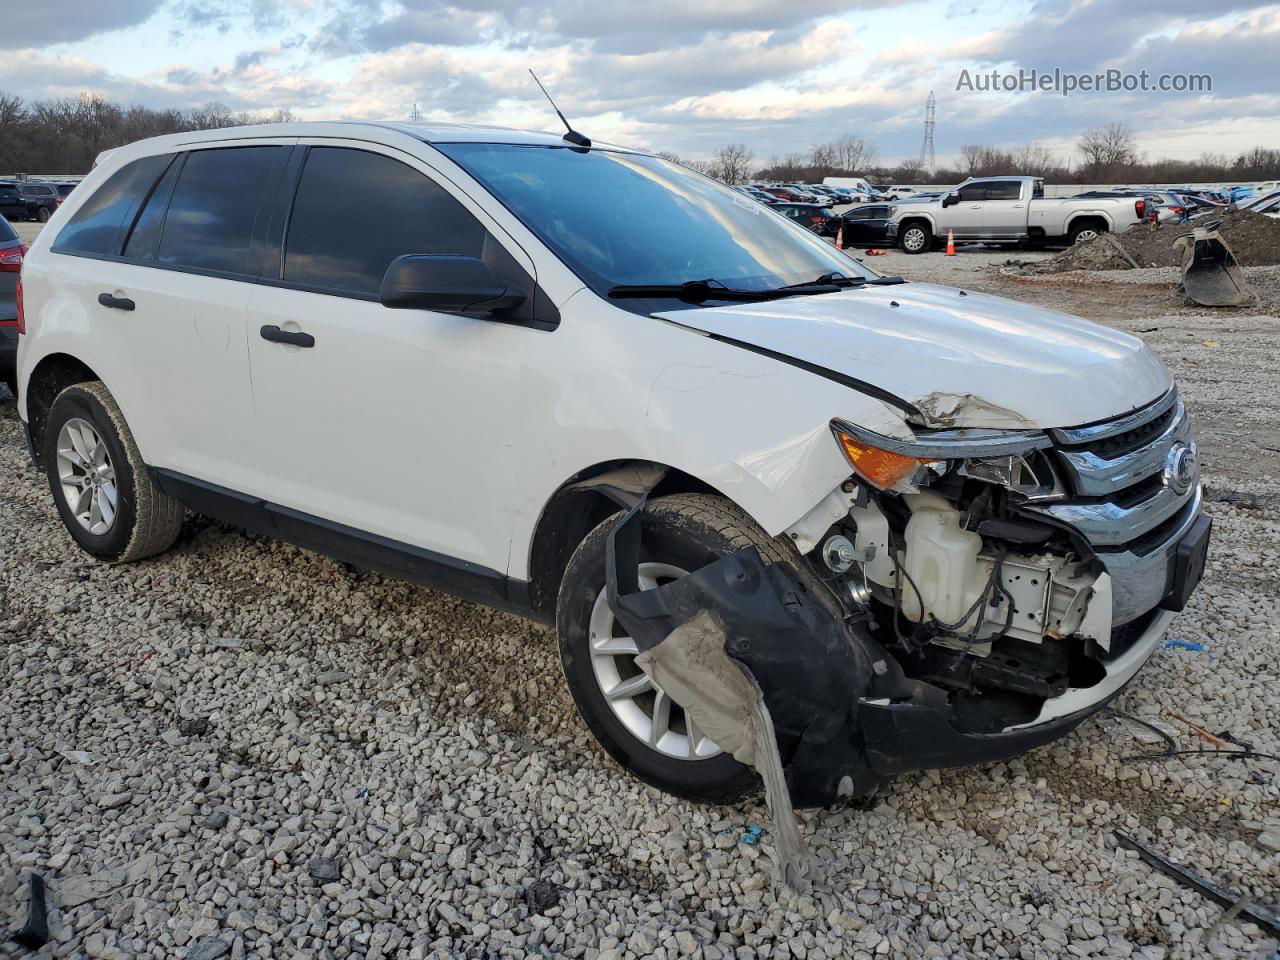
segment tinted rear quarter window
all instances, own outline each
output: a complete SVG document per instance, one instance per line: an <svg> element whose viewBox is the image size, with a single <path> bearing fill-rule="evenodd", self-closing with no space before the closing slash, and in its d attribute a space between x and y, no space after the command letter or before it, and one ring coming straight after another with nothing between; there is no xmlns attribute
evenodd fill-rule
<svg viewBox="0 0 1280 960"><path fill-rule="evenodd" d="M53 246L55 252L107 255L118 254L123 238L122 231L131 216L170 160L169 155L157 155L133 161L110 176L76 211L60 232Z"/></svg>
<svg viewBox="0 0 1280 960"><path fill-rule="evenodd" d="M995 181L987 184L987 200L1016 200L1020 198L1022 184L1018 181Z"/></svg>
<svg viewBox="0 0 1280 960"><path fill-rule="evenodd" d="M18 239L16 232L12 228L6 219L0 216L0 242L8 242Z"/></svg>
<svg viewBox="0 0 1280 960"><path fill-rule="evenodd" d="M222 148L194 151L188 156L173 194L164 223L159 250L159 261L177 266L234 274L247 274L250 241L261 197L271 178L273 166L284 148L276 146Z"/></svg>
<svg viewBox="0 0 1280 960"><path fill-rule="evenodd" d="M182 166L181 158L176 157L152 190L125 243L124 254L127 258L148 261L155 260L164 215L173 191L173 185Z"/></svg>
<svg viewBox="0 0 1280 960"><path fill-rule="evenodd" d="M350 148L318 147L310 149L297 189L286 244L283 279L290 283L371 297L377 294L388 265L404 254L483 255L486 232L480 223L441 187L410 166L383 155Z"/></svg>

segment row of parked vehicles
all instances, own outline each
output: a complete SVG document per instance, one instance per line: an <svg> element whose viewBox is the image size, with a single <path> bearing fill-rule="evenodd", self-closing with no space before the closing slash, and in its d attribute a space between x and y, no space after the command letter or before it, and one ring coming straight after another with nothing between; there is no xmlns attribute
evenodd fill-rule
<svg viewBox="0 0 1280 960"><path fill-rule="evenodd" d="M859 178L848 178L847 185L829 181L823 184L753 183L733 188L824 237L841 236L846 244L861 246L898 246L907 253L918 254L939 247L949 235L961 241L1068 245L1093 239L1105 232L1119 232L1141 222L1184 222L1234 206L1272 216L1280 214L1280 190L1274 182L1235 188L1186 187L1182 188L1121 187L1088 191L1066 198L1046 198L1042 178L1001 176L969 179L946 192L927 192L899 186L876 189ZM853 203L839 214L832 208Z"/></svg>
<svg viewBox="0 0 1280 960"><path fill-rule="evenodd" d="M37 180L0 180L0 215L10 220L33 220L46 223L52 215L77 185L73 182L60 182Z"/></svg>
<svg viewBox="0 0 1280 960"><path fill-rule="evenodd" d="M847 184L751 183L734 187L739 193L768 206L776 212L800 223L819 235L833 238L841 235L845 244L856 246L877 246L892 245L893 239L887 229L893 208L889 202L917 194L911 187L890 187L881 192L860 178L845 178ZM838 214L833 208L854 205Z"/></svg>

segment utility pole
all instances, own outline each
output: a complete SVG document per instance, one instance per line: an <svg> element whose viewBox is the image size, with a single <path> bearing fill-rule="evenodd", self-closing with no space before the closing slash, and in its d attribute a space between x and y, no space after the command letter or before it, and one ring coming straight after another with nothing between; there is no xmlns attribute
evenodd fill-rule
<svg viewBox="0 0 1280 960"><path fill-rule="evenodd" d="M932 176L936 170L936 164L934 140L935 116L936 99L933 91L930 91L927 101L922 145L918 165L921 170Z"/></svg>

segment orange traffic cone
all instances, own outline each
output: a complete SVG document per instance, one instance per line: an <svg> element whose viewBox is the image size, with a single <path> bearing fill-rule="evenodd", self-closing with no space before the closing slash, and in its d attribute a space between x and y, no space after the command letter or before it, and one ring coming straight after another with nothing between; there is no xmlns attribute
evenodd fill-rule
<svg viewBox="0 0 1280 960"><path fill-rule="evenodd" d="M837 249L842 250L844 249L843 232L843 228L841 225L838 229L835 245Z"/></svg>
<svg viewBox="0 0 1280 960"><path fill-rule="evenodd" d="M956 250L954 241L953 230L952 228L948 228L948 236L945 256L956 256Z"/></svg>

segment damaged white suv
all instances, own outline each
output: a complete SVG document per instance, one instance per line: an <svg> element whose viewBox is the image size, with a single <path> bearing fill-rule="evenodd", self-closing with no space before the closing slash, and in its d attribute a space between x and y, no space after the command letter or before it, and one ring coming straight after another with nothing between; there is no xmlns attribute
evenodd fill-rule
<svg viewBox="0 0 1280 960"><path fill-rule="evenodd" d="M880 276L765 207L681 166L638 152L492 128L320 122L213 131L151 139L109 153L55 215L27 254L20 287L19 410L65 526L87 552L108 561L138 560L173 545L186 508L556 625L566 678L587 725L618 763L664 791L727 802L756 787L756 775L708 734L726 715L698 661L667 658L668 640L696 621L759 684L794 802L809 806L867 792L899 771L1004 758L1064 734L1114 696L1147 659L1201 577L1209 538L1188 417L1165 368L1138 339L1075 318L965 291Z"/></svg>

